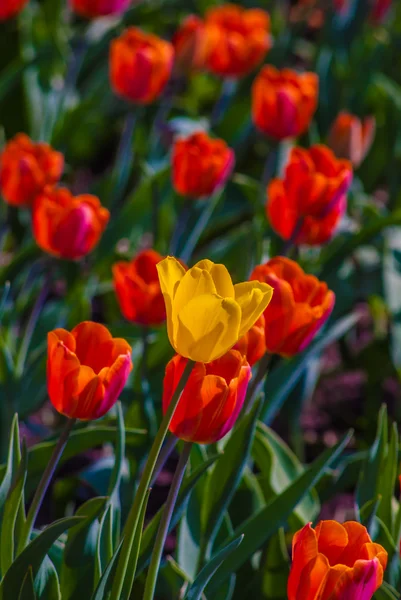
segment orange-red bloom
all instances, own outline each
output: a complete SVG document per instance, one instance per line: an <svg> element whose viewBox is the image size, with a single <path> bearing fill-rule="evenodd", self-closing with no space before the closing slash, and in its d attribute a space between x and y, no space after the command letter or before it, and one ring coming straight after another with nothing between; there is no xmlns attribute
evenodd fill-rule
<svg viewBox="0 0 401 600"><path fill-rule="evenodd" d="M245 9L234 4L227 4L209 10L206 15L205 23L210 37L210 45L207 60L208 68L215 74L226 77L242 77L254 69L264 58L271 45L270 36L270 19L268 13L259 9Z"/></svg>
<svg viewBox="0 0 401 600"><path fill-rule="evenodd" d="M370 600L377 589L381 586L383 579L383 574L387 564L388 555L385 549L377 543L373 543L365 527L357 522L351 521L341 524L336 521L320 521L314 530L309 523L294 535L293 542L293 561L287 588L288 600Z"/></svg>
<svg viewBox="0 0 401 600"><path fill-rule="evenodd" d="M300 352L308 346L317 332L327 320L334 306L335 296L333 292L327 288L327 284L318 280L315 276L307 275L297 263L285 257L275 257L265 264L255 267L249 279L268 283L274 289L272 298L264 313L265 321L265 338L267 351L285 356L291 356Z"/></svg>
<svg viewBox="0 0 401 600"><path fill-rule="evenodd" d="M47 143L34 143L27 135L20 133L6 144L0 156L0 191L5 201L9 204L17 206L30 206L38 193L42 191L45 186L57 183L63 173L64 159L62 154L54 150Z"/></svg>
<svg viewBox="0 0 401 600"><path fill-rule="evenodd" d="M170 425L170 431L178 437L184 440L205 444L218 441L232 429L242 408L251 374L251 369L245 358L237 350L231 350L220 358L209 363L196 363L182 394ZM166 412L188 360L176 354L171 361L167 364L164 381L163 402L163 411Z"/></svg>
<svg viewBox="0 0 401 600"><path fill-rule="evenodd" d="M311 245L319 245L328 241L333 235L338 224L346 209L346 195L352 180L352 167L350 161L337 159L331 150L322 145L315 145L308 150L297 147L292 149L283 179L273 179L268 186L267 193L268 200L266 206L267 216L274 230L285 240L293 238L296 243L303 243Z"/></svg>
<svg viewBox="0 0 401 600"><path fill-rule="evenodd" d="M70 259L79 259L91 252L99 240L109 220L109 211L102 207L97 197L87 194L73 196L70 191L65 188L52 188L48 187L40 194L36 198L33 205L33 214L32 219L34 236L37 243L44 251L61 258Z"/></svg>
<svg viewBox="0 0 401 600"><path fill-rule="evenodd" d="M357 117L343 110L337 117L331 127L328 138L328 144L338 157L349 159L355 167L359 166L366 156L373 142L375 131L375 117L366 117L363 121Z"/></svg>
<svg viewBox="0 0 401 600"><path fill-rule="evenodd" d="M161 290L156 266L164 257L153 250L143 250L130 262L122 261L113 265L113 276L115 289L122 313L127 320L143 325L158 325L166 320L165 302Z"/></svg>
<svg viewBox="0 0 401 600"><path fill-rule="evenodd" d="M370 17L374 24L381 24L385 19L390 9L392 4L392 0L374 0L372 9Z"/></svg>
<svg viewBox="0 0 401 600"><path fill-rule="evenodd" d="M175 34L172 41L175 52L175 65L179 70L184 72L202 69L205 67L207 54L209 47L209 37L204 21L195 15L189 15L182 23L180 27Z"/></svg>
<svg viewBox="0 0 401 600"><path fill-rule="evenodd" d="M172 170L173 186L178 193L190 197L197 198L213 194L219 187L223 186L233 170L235 159L234 151L221 139L213 139L203 132L197 132L187 137L178 139L174 144L172 156Z"/></svg>
<svg viewBox="0 0 401 600"><path fill-rule="evenodd" d="M238 350L241 354L245 356L248 362L251 367L263 357L266 352L265 331L265 319L263 313L248 332L235 344L234 349Z"/></svg>
<svg viewBox="0 0 401 600"><path fill-rule="evenodd" d="M0 5L0 21L6 20L13 17L19 13L28 2L28 0L1 0Z"/></svg>
<svg viewBox="0 0 401 600"><path fill-rule="evenodd" d="M111 43L110 50L110 73L111 83L115 93L130 101L141 104L148 104L157 98L163 90L170 76L173 63L174 50L172 44L163 40L155 35L146 33L135 27L130 27Z"/></svg>
<svg viewBox="0 0 401 600"><path fill-rule="evenodd" d="M278 140L297 136L306 131L317 107L318 93L318 78L315 73L307 72L301 74L289 69L277 70L274 66L267 65L260 72L254 82L252 89L252 113L254 123L262 132Z"/></svg>
<svg viewBox="0 0 401 600"><path fill-rule="evenodd" d="M127 380L129 374L132 369L131 348L124 339L113 338L106 327L97 323L87 321L78 325L70 332L63 329L56 329L48 334L47 386L50 399L57 411L71 418L77 418L83 420L91 420L100 418L115 404Z"/></svg>
<svg viewBox="0 0 401 600"><path fill-rule="evenodd" d="M71 6L74 11L83 17L91 19L94 18L111 15L117 15L122 13L127 10L132 3L132 0L70 0Z"/></svg>

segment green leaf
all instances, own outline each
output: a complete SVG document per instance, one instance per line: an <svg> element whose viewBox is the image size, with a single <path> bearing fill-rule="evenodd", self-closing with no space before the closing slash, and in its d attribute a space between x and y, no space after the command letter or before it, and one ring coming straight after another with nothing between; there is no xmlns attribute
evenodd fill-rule
<svg viewBox="0 0 401 600"><path fill-rule="evenodd" d="M67 517L59 520L50 525L37 536L19 555L8 570L3 579L0 585L0 600L8 600L17 596L21 579L21 574L31 568L35 577L47 553L53 544L64 531L78 524L82 519L82 517Z"/></svg>
<svg viewBox="0 0 401 600"><path fill-rule="evenodd" d="M62 600L58 575L53 563L47 555L46 555L39 569L34 582L35 592L40 600Z"/></svg>
<svg viewBox="0 0 401 600"><path fill-rule="evenodd" d="M19 434L18 415L16 414L13 419L11 429L7 463L5 467L2 481L0 485L0 521L2 518L5 504L12 482L15 471L18 467L21 456L20 454L19 441Z"/></svg>
<svg viewBox="0 0 401 600"><path fill-rule="evenodd" d="M24 443L22 451L21 461L12 486L9 491L5 504L3 517L1 523L1 541L0 545L1 567L1 572L5 573L11 565L14 559L16 544L16 522L20 510L23 515L24 507L24 489L27 472L27 451Z"/></svg>
<svg viewBox="0 0 401 600"><path fill-rule="evenodd" d="M35 595L33 576L32 568L30 567L27 572L25 576L18 596L18 600L36 600L36 593Z"/></svg>
<svg viewBox="0 0 401 600"><path fill-rule="evenodd" d="M196 485L201 477L214 462L219 459L220 455L214 455L206 460L206 461L192 472L189 476L185 478L179 493L172 518L170 523L169 532L175 527L181 516L189 495ZM145 567L150 559L161 516L163 510L163 506L151 520L143 533L138 561L137 572L138 575Z"/></svg>
<svg viewBox="0 0 401 600"><path fill-rule="evenodd" d="M204 506L202 517L202 534L208 541L211 548L215 536L227 508L234 495L242 476L248 460L256 427L256 423L260 408L260 402L257 402L250 413L243 418L229 437L223 448L223 454L213 469L206 485L203 498Z"/></svg>
<svg viewBox="0 0 401 600"><path fill-rule="evenodd" d="M122 547L123 541L122 539L119 545L101 577L94 593L90 600L105 600L108 592L111 587L112 582L112 578L114 574L117 565L117 561Z"/></svg>
<svg viewBox="0 0 401 600"><path fill-rule="evenodd" d="M238 548L243 539L243 535L240 535L221 550L206 564L187 591L184 597L184 600L200 600L205 588L213 576L222 564L232 552Z"/></svg>
<svg viewBox="0 0 401 600"><path fill-rule="evenodd" d="M356 313L342 318L336 321L329 329L318 336L310 345L306 350L299 355L288 360L282 361L279 366L273 369L266 379L265 390L266 403L262 410L262 419L267 425L271 422L300 378L306 368L309 361L313 356L319 354L328 346L348 332L360 319L361 315Z"/></svg>
<svg viewBox="0 0 401 600"><path fill-rule="evenodd" d="M382 586L376 592L374 595L374 600L399 600L401 596L399 592L398 592L391 586L386 582L383 582Z"/></svg>
<svg viewBox="0 0 401 600"><path fill-rule="evenodd" d="M270 501L273 496L279 496L305 469L292 451L277 434L262 423L258 423L252 451L252 455L260 472L259 483L264 491L266 500ZM315 519L320 509L318 497L315 490L307 493L295 508L290 520L291 530L297 530L307 522Z"/></svg>
<svg viewBox="0 0 401 600"><path fill-rule="evenodd" d="M107 565L110 561L113 555L113 550L114 546L113 541L113 509L112 505L108 505L106 510L104 513L100 522L96 550L95 581L97 583L98 583Z"/></svg>
<svg viewBox="0 0 401 600"><path fill-rule="evenodd" d="M315 486L326 470L338 457L349 442L351 435L351 432L332 448L328 449L281 494L270 502L260 511L251 517L235 530L233 538L237 538L239 534L244 534L244 542L230 555L230 560L223 564L207 588L212 595L223 581L242 566L251 556L261 548L279 528L285 526L289 517L306 493Z"/></svg>

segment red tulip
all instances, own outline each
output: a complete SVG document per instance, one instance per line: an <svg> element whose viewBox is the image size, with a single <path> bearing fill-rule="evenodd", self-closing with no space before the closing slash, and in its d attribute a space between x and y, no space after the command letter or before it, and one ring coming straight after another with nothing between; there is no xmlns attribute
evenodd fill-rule
<svg viewBox="0 0 401 600"><path fill-rule="evenodd" d="M263 313L248 332L235 344L234 349L238 350L243 355L246 357L247 361L251 367L263 357L266 352L265 331L265 319Z"/></svg>
<svg viewBox="0 0 401 600"><path fill-rule="evenodd" d="M210 37L206 29L204 21L195 15L189 15L183 22L178 30L175 34L172 41L175 52L175 65L179 70L184 72L201 69L205 68L207 55L209 48Z"/></svg>
<svg viewBox="0 0 401 600"><path fill-rule="evenodd" d="M355 167L359 166L366 156L373 142L375 131L375 121L374 117L367 117L363 120L347 112L343 111L338 116L331 127L328 138L328 144L337 157L344 158L350 160Z"/></svg>
<svg viewBox="0 0 401 600"><path fill-rule="evenodd" d="M90 19L105 16L122 14L124 12L129 8L133 1L134 0L70 0L71 6L75 12L84 17Z"/></svg>
<svg viewBox="0 0 401 600"><path fill-rule="evenodd" d="M1 0L0 5L0 22L11 18L17 15L24 7L28 2L28 0Z"/></svg>

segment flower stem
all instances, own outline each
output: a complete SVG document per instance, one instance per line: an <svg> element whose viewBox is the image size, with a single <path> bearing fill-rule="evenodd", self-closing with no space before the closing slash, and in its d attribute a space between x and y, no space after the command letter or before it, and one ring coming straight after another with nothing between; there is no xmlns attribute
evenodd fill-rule
<svg viewBox="0 0 401 600"><path fill-rule="evenodd" d="M143 600L153 600L154 596L159 569L163 550L167 536L170 523L187 464L192 446L192 442L186 442L180 457L173 479L165 506L161 518L153 550L145 586Z"/></svg>
<svg viewBox="0 0 401 600"><path fill-rule="evenodd" d="M238 84L236 79L226 78L223 82L221 93L212 111L210 119L210 125L213 129L213 127L219 124L228 108L233 97L237 89Z"/></svg>
<svg viewBox="0 0 401 600"><path fill-rule="evenodd" d="M270 365L272 354L266 353L262 358L259 363L257 372L250 385L244 402L243 410L243 414L248 414L251 410L260 390L260 386L264 378L268 371Z"/></svg>
<svg viewBox="0 0 401 600"><path fill-rule="evenodd" d="M149 434L153 440L157 430L157 419L156 414L151 396L148 373L148 360L149 338L149 333L148 329L145 325L142 329L142 350L141 373L140 377L141 381L141 386L144 398L144 409L147 419L149 427Z"/></svg>
<svg viewBox="0 0 401 600"><path fill-rule="evenodd" d="M180 257L184 263L187 263L191 257L193 252L196 248L197 244L209 221L221 198L221 193L217 192L213 197L204 200L205 204L205 207L189 236L182 251L181 250Z"/></svg>
<svg viewBox="0 0 401 600"><path fill-rule="evenodd" d="M50 459L43 473L42 477L36 490L28 512L26 521L22 536L19 542L19 552L21 552L29 542L30 536L46 492L52 479L67 442L70 433L77 419L68 419L58 439Z"/></svg>
<svg viewBox="0 0 401 600"><path fill-rule="evenodd" d="M165 464L177 444L178 440L175 436L171 434L168 438L163 447L160 453L155 466L150 484L152 486L153 486Z"/></svg>
<svg viewBox="0 0 401 600"><path fill-rule="evenodd" d="M156 464L160 451L168 430L171 421L180 399L181 394L187 382L195 363L189 359L163 419L152 446L139 483L138 488L123 531L124 539L116 569L111 594L111 600L127 600L129 599L135 575L136 567L136 559L137 553L133 552L134 540L145 498Z"/></svg>

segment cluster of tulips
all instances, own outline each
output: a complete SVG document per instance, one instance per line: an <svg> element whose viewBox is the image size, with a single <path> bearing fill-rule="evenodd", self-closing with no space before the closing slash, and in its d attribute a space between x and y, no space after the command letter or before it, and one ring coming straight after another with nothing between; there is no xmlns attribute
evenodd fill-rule
<svg viewBox="0 0 401 600"><path fill-rule="evenodd" d="M117 261L112 268L115 293L124 318L134 324L155 327L166 323L169 341L176 354L166 366L162 402L164 417L143 472L129 519L136 519L146 503L146 493L167 431L187 443L211 444L230 432L240 417L250 411L258 395L258 386L249 385L254 365L265 360L274 354L289 358L303 351L330 317L336 297L326 284L283 254L255 267L246 282L234 284L225 266L203 259L190 268L183 261L147 247L128 261ZM170 42L132 26L111 42L110 50L110 85L115 94L137 106L155 102L175 79L203 69L231 82L250 74L265 58L272 44L268 12L229 4L210 9L203 19L194 15L187 17ZM375 124L372 118L361 119L342 111L332 125L326 144L291 148L283 171L266 185L266 220L283 241L283 250L300 245L319 246L331 240L346 210L354 169L362 163L374 138ZM7 204L31 211L33 238L43 251L59 259L78 260L88 255L97 245L111 218L97 197L88 193L75 196L61 184L65 157L47 143L35 142L22 132L6 143L0 156L0 193ZM86 421L101 418L115 405L132 369L131 348L126 339L114 338L104 325L86 321L69 330L56 329L48 334L47 382L49 398L57 411L67 417L69 430L76 419ZM387 561L387 550L371 540L365 527L356 522L320 521L314 529L309 523L293 537L293 564L288 583L288 600L370 600L382 583ZM277 144L306 133L318 104L319 86L317 74L264 65L252 84L252 116L255 127ZM225 142L202 131L174 138L171 149L172 187L185 199L207 199L223 188L234 171L235 153ZM87 19L120 14L131 7L131 0L70 0L70 9ZM153 598L163 545L167 534L166 522L162 520L147 580L145 598ZM112 598L120 598L130 579L126 564L118 560ZM0 19L9 19L23 9L29 0L1 0ZM375 18L383 18L389 3L373 2ZM33 503L37 510L49 481L40 484ZM135 526L122 545L134 552ZM333 2L333 11L345 12L347 2Z"/></svg>

